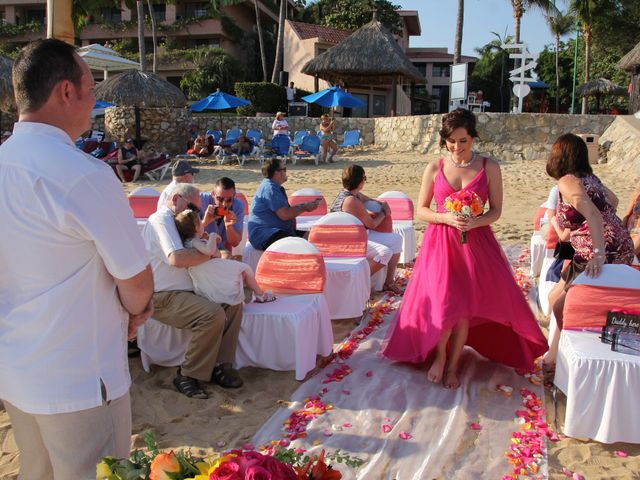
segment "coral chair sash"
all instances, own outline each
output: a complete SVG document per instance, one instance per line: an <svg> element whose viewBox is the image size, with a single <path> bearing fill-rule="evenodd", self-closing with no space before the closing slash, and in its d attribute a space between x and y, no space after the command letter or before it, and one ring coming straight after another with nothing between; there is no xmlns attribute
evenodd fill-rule
<svg viewBox="0 0 640 480"><path fill-rule="evenodd" d="M366 257L368 236L363 225L316 225L312 227L309 237L309 241L319 249L323 256L336 257Z"/></svg>
<svg viewBox="0 0 640 480"><path fill-rule="evenodd" d="M129 196L128 198L130 206L133 212L135 218L146 219L157 210L158 196Z"/></svg>
<svg viewBox="0 0 640 480"><path fill-rule="evenodd" d="M236 193L235 198L236 198L242 202L244 206L244 211L245 215L249 215L249 205L246 196L242 193L238 191L236 191Z"/></svg>
<svg viewBox="0 0 640 480"><path fill-rule="evenodd" d="M271 290L275 293L290 294L314 294L323 292L326 280L326 271L324 260L320 254L292 254L266 250L261 257L256 270L256 279L261 288Z"/></svg>
<svg viewBox="0 0 640 480"><path fill-rule="evenodd" d="M640 311L640 289L599 286L585 285L573 285L569 290L565 299L563 328L570 329L597 328L605 325L608 311L616 310L631 311Z"/></svg>
<svg viewBox="0 0 640 480"><path fill-rule="evenodd" d="M289 202L291 206L295 206L304 203L310 202L315 200L318 198L321 200L317 208L310 212L303 212L300 216L322 216L327 214L327 205L326 201L323 196L315 195L299 195L295 196L293 195L289 198Z"/></svg>
<svg viewBox="0 0 640 480"><path fill-rule="evenodd" d="M393 220L392 216L385 216L381 223L373 230L384 233L389 233L393 232ZM372 213L370 214L372 218L376 216L377 214Z"/></svg>
<svg viewBox="0 0 640 480"><path fill-rule="evenodd" d="M409 198L389 198L379 197L378 200L386 202L389 206L391 210L391 216L392 220L414 220L414 206L412 200Z"/></svg>

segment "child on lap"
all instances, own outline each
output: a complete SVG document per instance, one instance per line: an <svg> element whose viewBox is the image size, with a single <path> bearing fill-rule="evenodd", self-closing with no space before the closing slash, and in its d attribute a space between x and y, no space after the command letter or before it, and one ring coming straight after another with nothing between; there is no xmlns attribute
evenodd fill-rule
<svg viewBox="0 0 640 480"><path fill-rule="evenodd" d="M255 293L257 303L272 301L276 299L268 292L263 292L256 280L251 267L238 261L221 259L217 244L220 239L219 235L211 235L205 240L204 228L197 212L188 209L175 216L176 226L185 247L192 247L206 255L217 257L197 266L188 268L189 273L193 281L195 293L217 303L233 305L243 303L245 298L244 289L245 285Z"/></svg>

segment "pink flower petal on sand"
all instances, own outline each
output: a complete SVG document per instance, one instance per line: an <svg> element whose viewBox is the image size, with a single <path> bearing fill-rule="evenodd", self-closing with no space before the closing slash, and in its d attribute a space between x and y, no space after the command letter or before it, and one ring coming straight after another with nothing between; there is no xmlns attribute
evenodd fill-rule
<svg viewBox="0 0 640 480"><path fill-rule="evenodd" d="M573 473L572 478L572 480L585 480L585 477L582 475L577 473Z"/></svg>
<svg viewBox="0 0 640 480"><path fill-rule="evenodd" d="M382 419L384 420L382 421L387 422L391 422L391 419L386 417Z"/></svg>
<svg viewBox="0 0 640 480"><path fill-rule="evenodd" d="M383 433L389 433L392 429L393 428L389 425L386 424L382 425L382 429Z"/></svg>
<svg viewBox="0 0 640 480"><path fill-rule="evenodd" d="M470 428L473 430L481 430L482 428L481 424L475 423L475 422L470 424Z"/></svg>
<svg viewBox="0 0 640 480"><path fill-rule="evenodd" d="M333 435L333 433L329 430L324 430L323 433L324 436L329 437Z"/></svg>
<svg viewBox="0 0 640 480"><path fill-rule="evenodd" d="M346 395L349 395L351 392L348 390L342 390L342 393Z"/></svg>
<svg viewBox="0 0 640 480"><path fill-rule="evenodd" d="M412 438L412 437L413 436L406 432L401 432L398 437L404 440L408 440Z"/></svg>
<svg viewBox="0 0 640 480"><path fill-rule="evenodd" d="M342 426L345 428L351 428L353 425L349 423L344 423Z"/></svg>
<svg viewBox="0 0 640 480"><path fill-rule="evenodd" d="M367 371L366 374L367 377L372 377L373 375L373 371Z"/></svg>
<svg viewBox="0 0 640 480"><path fill-rule="evenodd" d="M220 440L216 442L216 447L220 448L224 448L222 447L226 446L227 442L223 440Z"/></svg>
<svg viewBox="0 0 640 480"><path fill-rule="evenodd" d="M573 472L565 467L562 468L562 472L565 476L569 477L571 477L573 476Z"/></svg>
<svg viewBox="0 0 640 480"><path fill-rule="evenodd" d="M624 458L628 457L628 453L624 451L616 450L615 452L614 450L614 455L618 457Z"/></svg>

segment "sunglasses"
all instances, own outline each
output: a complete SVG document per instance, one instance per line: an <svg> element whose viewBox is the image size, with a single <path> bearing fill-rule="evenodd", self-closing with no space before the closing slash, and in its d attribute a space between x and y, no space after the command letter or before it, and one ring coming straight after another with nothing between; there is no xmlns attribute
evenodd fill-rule
<svg viewBox="0 0 640 480"><path fill-rule="evenodd" d="M188 202L182 195L178 195L187 203L187 209L191 210L195 212L199 212L199 207L197 206L192 202Z"/></svg>
<svg viewBox="0 0 640 480"><path fill-rule="evenodd" d="M230 204L233 203L234 197L226 198L221 196L217 196L215 197L218 202Z"/></svg>

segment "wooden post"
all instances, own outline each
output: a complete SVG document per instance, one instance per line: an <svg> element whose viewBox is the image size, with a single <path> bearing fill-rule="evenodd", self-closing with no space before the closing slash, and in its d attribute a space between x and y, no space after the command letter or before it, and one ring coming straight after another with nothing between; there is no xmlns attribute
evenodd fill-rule
<svg viewBox="0 0 640 480"><path fill-rule="evenodd" d="M74 28L72 18L72 0L47 0L47 38L55 38L66 42L74 46Z"/></svg>
<svg viewBox="0 0 640 480"><path fill-rule="evenodd" d="M397 115L397 75L393 74L392 85L392 97L391 112L391 116L394 117Z"/></svg>
<svg viewBox="0 0 640 480"><path fill-rule="evenodd" d="M632 74L631 83L631 89L629 101L629 114L633 114L638 111L640 111L640 67Z"/></svg>
<svg viewBox="0 0 640 480"><path fill-rule="evenodd" d="M317 75L315 75L314 78L314 93L317 93L319 90L319 79Z"/></svg>
<svg viewBox="0 0 640 480"><path fill-rule="evenodd" d="M413 110L414 105L415 89L415 82L412 81L410 85L410 115L413 115L414 113L414 108Z"/></svg>

